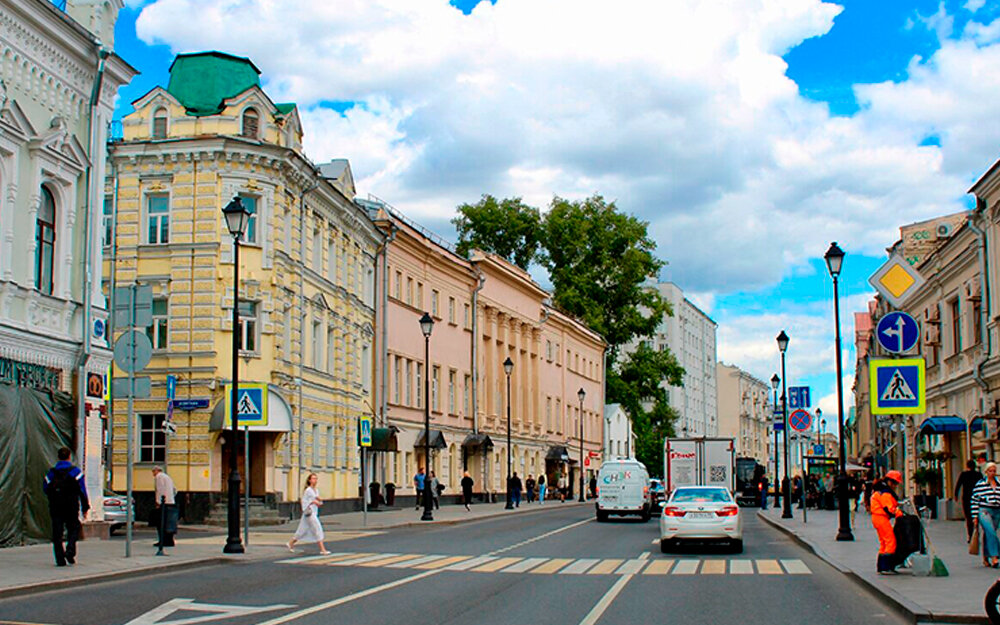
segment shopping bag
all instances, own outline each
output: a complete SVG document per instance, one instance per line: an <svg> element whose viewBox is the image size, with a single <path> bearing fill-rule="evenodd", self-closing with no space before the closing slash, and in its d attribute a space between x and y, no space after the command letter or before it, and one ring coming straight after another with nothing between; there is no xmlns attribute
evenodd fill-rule
<svg viewBox="0 0 1000 625"><path fill-rule="evenodd" d="M979 537L979 532L977 527L970 538L968 549L968 553L972 555L978 555L980 550Z"/></svg>

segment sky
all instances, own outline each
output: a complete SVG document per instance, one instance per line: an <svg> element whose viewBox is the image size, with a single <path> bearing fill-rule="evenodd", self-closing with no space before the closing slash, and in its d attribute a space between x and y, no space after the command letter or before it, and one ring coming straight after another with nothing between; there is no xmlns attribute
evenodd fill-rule
<svg viewBox="0 0 1000 625"><path fill-rule="evenodd" d="M847 253L839 287L846 411L852 402L854 316L875 293L866 281L881 266L902 225L971 208L968 189L1000 156L1000 132L995 106L1000 92L1000 3L983 0L618 0L332 0L127 0L116 30L115 51L143 73L119 93L119 115L155 85L165 85L174 54L214 49L249 58L261 69L263 86L274 101L298 103L305 130L305 152L313 162L349 158L360 197L374 195L451 241L455 207L483 196L519 197L544 211L554 196L579 200L597 193L647 222L665 266L661 278L673 281L718 324L718 358L766 380L781 369L775 338L782 329L788 333L787 382L811 387L813 400L828 415L837 415L833 286L822 257L833 240Z"/></svg>

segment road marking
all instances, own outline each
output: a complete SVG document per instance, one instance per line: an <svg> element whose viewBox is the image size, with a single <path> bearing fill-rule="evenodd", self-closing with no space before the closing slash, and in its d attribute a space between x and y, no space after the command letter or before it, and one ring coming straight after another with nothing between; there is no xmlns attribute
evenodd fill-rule
<svg viewBox="0 0 1000 625"><path fill-rule="evenodd" d="M798 575L811 573L811 571L804 562L799 559L782 559L781 562L788 574Z"/></svg>
<svg viewBox="0 0 1000 625"><path fill-rule="evenodd" d="M533 558L528 558L503 570L504 573L523 573L528 571L541 563L545 562L550 558L540 557Z"/></svg>
<svg viewBox="0 0 1000 625"><path fill-rule="evenodd" d="M730 574L735 575L751 575L754 573L752 560L746 559L735 559L730 561Z"/></svg>
<svg viewBox="0 0 1000 625"><path fill-rule="evenodd" d="M180 625L190 625L203 622L257 614L264 612L296 607L290 604L277 604L266 606L249 606L196 603L194 599L175 598L129 621L126 625L155 625L159 624ZM199 615L186 618L163 620L167 617L183 611L204 613Z"/></svg>
<svg viewBox="0 0 1000 625"><path fill-rule="evenodd" d="M572 564L561 571L560 574L582 574L595 564L599 562L599 559L578 559Z"/></svg>
<svg viewBox="0 0 1000 625"><path fill-rule="evenodd" d="M756 560L757 572L759 574L782 574L783 572L778 563L777 560L769 559L763 559Z"/></svg>
<svg viewBox="0 0 1000 625"><path fill-rule="evenodd" d="M703 561L701 569L701 574L725 574L726 570L726 561L717 559L709 559Z"/></svg>
<svg viewBox="0 0 1000 625"><path fill-rule="evenodd" d="M497 555L557 534L593 521L593 517L588 519L574 523L538 536L534 537L513 545L500 549L489 552L489 555Z"/></svg>
<svg viewBox="0 0 1000 625"><path fill-rule="evenodd" d="M624 562L615 572L615 574L624 575L634 575L639 573L645 565L647 561L640 559L632 559Z"/></svg>
<svg viewBox="0 0 1000 625"><path fill-rule="evenodd" d="M552 559L529 572L533 574L551 574L556 572L564 566L574 561L573 559L559 558Z"/></svg>
<svg viewBox="0 0 1000 625"><path fill-rule="evenodd" d="M340 561L375 555L379 554L363 553L358 553L345 553L320 556L311 558L305 561L306 564L315 565L326 565Z"/></svg>
<svg viewBox="0 0 1000 625"><path fill-rule="evenodd" d="M387 554L367 554L369 555L360 554L362 557L346 559L340 559L336 561L327 562L326 564L333 566L351 566L360 565L365 563L379 560L386 557L400 555L398 554L389 553Z"/></svg>
<svg viewBox="0 0 1000 625"><path fill-rule="evenodd" d="M516 557L506 557L504 558L500 558L477 567L472 571L479 572L495 572L509 565L513 564L522 560L524 558Z"/></svg>
<svg viewBox="0 0 1000 625"><path fill-rule="evenodd" d="M700 560L686 559L682 559L677 561L672 573L676 575L691 575L696 574L699 565L701 561Z"/></svg>
<svg viewBox="0 0 1000 625"><path fill-rule="evenodd" d="M446 557L442 555L427 555L414 560L406 561L388 565L388 568L410 568Z"/></svg>
<svg viewBox="0 0 1000 625"><path fill-rule="evenodd" d="M655 560L648 565L644 572L645 575L663 575L668 573L674 562L673 560Z"/></svg>
<svg viewBox="0 0 1000 625"><path fill-rule="evenodd" d="M399 555L363 563L359 566L370 567L381 567L400 562L411 560L419 557L419 554L402 554L404 555Z"/></svg>
<svg viewBox="0 0 1000 625"><path fill-rule="evenodd" d="M462 561L446 568L452 571L463 571L497 559L491 556L479 556L477 557L472 557L468 560Z"/></svg>
<svg viewBox="0 0 1000 625"><path fill-rule="evenodd" d="M613 601L632 578L632 575L623 575L616 582L600 600L581 622L580 625L595 625Z"/></svg>
<svg viewBox="0 0 1000 625"><path fill-rule="evenodd" d="M588 574L592 575L599 574L610 574L624 561L621 559L605 559L589 570Z"/></svg>
<svg viewBox="0 0 1000 625"><path fill-rule="evenodd" d="M638 556L638 559L642 560L646 560L649 558L650 554L649 552L644 552Z"/></svg>
<svg viewBox="0 0 1000 625"><path fill-rule="evenodd" d="M309 556L301 556L277 561L277 563L288 564L302 564L320 560L327 560L338 557L347 557L357 555L356 553L351 553L339 552L339 553Z"/></svg>
<svg viewBox="0 0 1000 625"><path fill-rule="evenodd" d="M412 568L433 570L442 568L471 558L468 556L452 556L437 560L416 566Z"/></svg>

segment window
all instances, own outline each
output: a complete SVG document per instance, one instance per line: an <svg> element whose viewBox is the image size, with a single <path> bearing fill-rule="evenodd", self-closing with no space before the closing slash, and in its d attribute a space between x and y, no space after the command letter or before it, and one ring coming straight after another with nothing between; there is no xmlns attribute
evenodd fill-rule
<svg viewBox="0 0 1000 625"><path fill-rule="evenodd" d="M552 359L552 343L549 339L546 342L546 359L549 361L553 360Z"/></svg>
<svg viewBox="0 0 1000 625"><path fill-rule="evenodd" d="M562 409L561 398L556 398L556 403L554 419L554 427L556 432L559 433L563 432L562 415Z"/></svg>
<svg viewBox="0 0 1000 625"><path fill-rule="evenodd" d="M552 398L547 396L546 401L545 426L547 431L552 431Z"/></svg>
<svg viewBox="0 0 1000 625"><path fill-rule="evenodd" d="M319 452L321 444L319 433L319 425L314 423L311 427L311 465L316 468L319 464Z"/></svg>
<svg viewBox="0 0 1000 625"><path fill-rule="evenodd" d="M256 352L257 344L257 303L240 300L238 306L240 328L239 329L239 347L240 351L251 352Z"/></svg>
<svg viewBox="0 0 1000 625"><path fill-rule="evenodd" d="M258 242L257 233L257 226L258 198L254 196L244 195L240 194L240 198L243 205L249 213L249 216L245 233L241 240L244 243L255 244Z"/></svg>
<svg viewBox="0 0 1000 625"><path fill-rule="evenodd" d="M439 292L436 290L431 290L431 315L436 318L439 318Z"/></svg>
<svg viewBox="0 0 1000 625"><path fill-rule="evenodd" d="M35 288L43 293L52 295L53 290L54 245L56 233L55 228L56 209L54 197L47 187L42 186L41 191L41 201L36 220L35 281Z"/></svg>
<svg viewBox="0 0 1000 625"><path fill-rule="evenodd" d="M153 117L152 136L153 139L162 139L166 138L168 129L168 121L167 110L161 107L156 110Z"/></svg>
<svg viewBox="0 0 1000 625"><path fill-rule="evenodd" d="M456 301L454 297L449 297L448 306L448 320L450 324L456 324Z"/></svg>
<svg viewBox="0 0 1000 625"><path fill-rule="evenodd" d="M335 373L336 359L335 360L336 348L335 342L336 338L336 333L335 328L327 327L326 332L326 342L327 346L326 361L326 371L332 375Z"/></svg>
<svg viewBox="0 0 1000 625"><path fill-rule="evenodd" d="M312 324L312 362L313 368L318 369L321 367L322 359L322 347L323 343L321 335L321 322L315 319Z"/></svg>
<svg viewBox="0 0 1000 625"><path fill-rule="evenodd" d="M432 366L431 391L431 409L440 412L440 406L438 393L440 378L440 366Z"/></svg>
<svg viewBox="0 0 1000 625"><path fill-rule="evenodd" d="M405 301L407 305L413 305L413 292L414 280L408 277L406 287L406 299Z"/></svg>
<svg viewBox="0 0 1000 625"><path fill-rule="evenodd" d="M951 314L952 330L952 339L953 353L957 354L962 351L960 305L959 299L956 299L951 301L949 305Z"/></svg>
<svg viewBox="0 0 1000 625"><path fill-rule="evenodd" d="M972 300L972 326L973 336L972 338L973 344L979 344L981 340L981 331L982 327L981 323L982 319L982 311L981 300Z"/></svg>
<svg viewBox="0 0 1000 625"><path fill-rule="evenodd" d="M166 458L166 435L163 430L164 414L141 414L139 418L139 463L164 463Z"/></svg>
<svg viewBox="0 0 1000 625"><path fill-rule="evenodd" d="M161 194L147 195L147 238L146 242L149 244L165 244L169 242L169 201L168 196Z"/></svg>
<svg viewBox="0 0 1000 625"><path fill-rule="evenodd" d="M336 238L332 238L328 241L327 248L327 261L328 273L327 278L332 282L336 283L337 278L336 273Z"/></svg>
<svg viewBox="0 0 1000 625"><path fill-rule="evenodd" d="M109 195L104 197L102 216L103 228L103 234L102 245L105 247L111 246L114 233L113 197Z"/></svg>
<svg viewBox="0 0 1000 625"><path fill-rule="evenodd" d="M330 467L334 466L334 430L333 426L326 426L326 465Z"/></svg>
<svg viewBox="0 0 1000 625"><path fill-rule="evenodd" d="M418 308L423 309L423 282L417 282L416 299L416 305Z"/></svg>
<svg viewBox="0 0 1000 625"><path fill-rule="evenodd" d="M321 227L317 225L313 230L312 245L312 266L315 271L322 273L322 249L321 245L322 239L322 231Z"/></svg>
<svg viewBox="0 0 1000 625"><path fill-rule="evenodd" d="M255 139L258 137L259 123L259 116L255 109L249 108L244 111L242 119L241 135L245 137Z"/></svg>
<svg viewBox="0 0 1000 625"><path fill-rule="evenodd" d="M463 327L467 328L471 328L470 321L470 314L471 310L469 304L464 304L463 317Z"/></svg>
<svg viewBox="0 0 1000 625"><path fill-rule="evenodd" d="M407 359L406 366L406 382L405 405L409 406L413 405L412 398L412 387L413 381L412 377L413 369L413 362ZM418 393L419 391L419 385L418 387Z"/></svg>
<svg viewBox="0 0 1000 625"><path fill-rule="evenodd" d="M453 370L449 370L448 391L448 411L451 415L456 413L456 390L457 372Z"/></svg>
<svg viewBox="0 0 1000 625"><path fill-rule="evenodd" d="M471 416L470 400L471 384L471 375L464 375L463 394L463 414L467 416Z"/></svg>
<svg viewBox="0 0 1000 625"><path fill-rule="evenodd" d="M400 399L402 384L402 365L400 356L396 356L394 360L394 403L398 404L400 403Z"/></svg>
<svg viewBox="0 0 1000 625"><path fill-rule="evenodd" d="M361 382L363 391L367 394L371 394L372 377L371 364L371 346L367 343L362 345L361 354Z"/></svg>
<svg viewBox="0 0 1000 625"><path fill-rule="evenodd" d="M292 307L285 308L284 315L283 340L284 347L283 351L285 360L291 360L292 350L292 345L291 341L293 320Z"/></svg>
<svg viewBox="0 0 1000 625"><path fill-rule="evenodd" d="M403 277L401 271L396 271L396 275L394 297L398 300L402 300L401 294Z"/></svg>
<svg viewBox="0 0 1000 625"><path fill-rule="evenodd" d="M152 324L147 328L146 332L154 350L165 350L168 346L168 300L165 298L154 298L152 302Z"/></svg>
<svg viewBox="0 0 1000 625"><path fill-rule="evenodd" d="M416 397L416 405L419 409L423 407L423 363L416 363L416 381L415 385L417 390Z"/></svg>

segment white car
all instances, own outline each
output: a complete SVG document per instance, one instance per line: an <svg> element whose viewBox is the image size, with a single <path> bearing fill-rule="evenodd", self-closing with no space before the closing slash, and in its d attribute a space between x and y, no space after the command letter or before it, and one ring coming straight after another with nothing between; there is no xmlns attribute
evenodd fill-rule
<svg viewBox="0 0 1000 625"><path fill-rule="evenodd" d="M743 549L742 522L740 509L728 489L722 487L702 486L676 488L664 506L660 519L660 548L666 554L675 543L686 540L703 542L712 541L727 542L735 553L742 553Z"/></svg>

